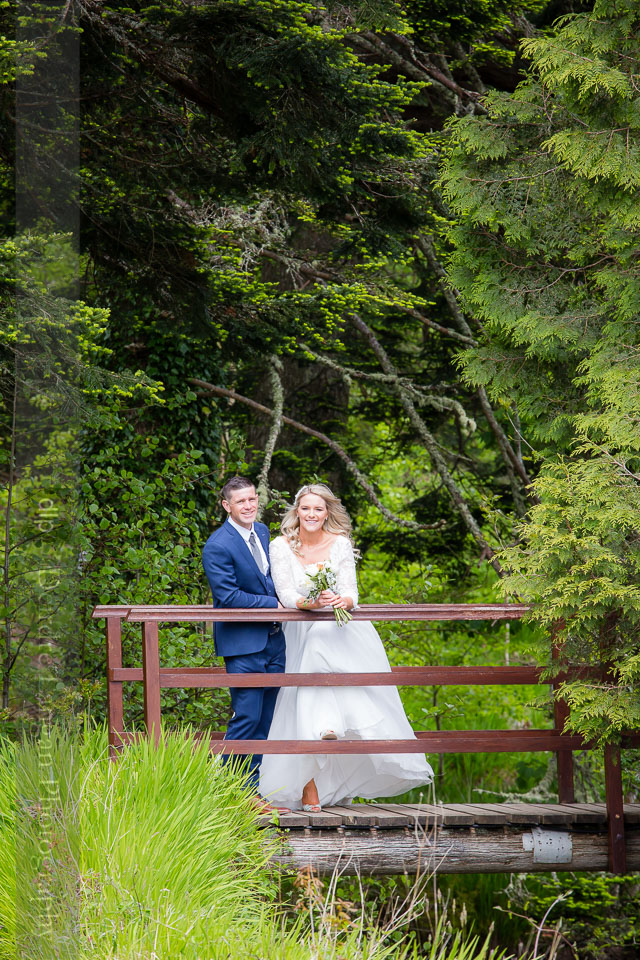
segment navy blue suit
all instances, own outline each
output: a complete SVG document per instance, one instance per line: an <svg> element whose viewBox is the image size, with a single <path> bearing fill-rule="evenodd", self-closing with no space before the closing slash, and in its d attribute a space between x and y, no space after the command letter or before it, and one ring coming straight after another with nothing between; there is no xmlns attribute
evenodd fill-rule
<svg viewBox="0 0 640 960"><path fill-rule="evenodd" d="M214 638L216 653L224 658L227 673L252 673L285 672L285 642L281 625L275 619L278 603L274 585L269 572L263 574L256 563L250 550L237 530L227 521L208 538L202 553L203 566L211 588L214 607L274 608L274 622L222 622L214 624ZM224 739L267 739L279 688L230 688L233 714ZM257 789L262 755L255 755L249 758L249 768L252 785ZM254 530L268 558L269 532L265 524L255 523Z"/></svg>

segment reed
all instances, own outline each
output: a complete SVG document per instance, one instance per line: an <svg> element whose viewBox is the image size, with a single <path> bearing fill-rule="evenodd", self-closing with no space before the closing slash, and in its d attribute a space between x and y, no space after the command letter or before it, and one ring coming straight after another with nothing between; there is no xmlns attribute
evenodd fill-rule
<svg viewBox="0 0 640 960"><path fill-rule="evenodd" d="M105 729L86 726L78 735L59 728L44 729L38 738L18 744L0 739L0 960L24 956L32 960L174 960L267 960L407 960L419 956L414 945L402 942L397 923L392 930L378 929L364 917L341 930L331 921L332 904L325 904L312 925L306 917L291 921L277 904L278 876L268 865L276 841L273 833L259 828L243 773L223 767L188 731L165 739L157 748L144 739L125 750L116 762L110 762ZM483 945L441 928L432 942L431 960L491 960L497 956Z"/></svg>

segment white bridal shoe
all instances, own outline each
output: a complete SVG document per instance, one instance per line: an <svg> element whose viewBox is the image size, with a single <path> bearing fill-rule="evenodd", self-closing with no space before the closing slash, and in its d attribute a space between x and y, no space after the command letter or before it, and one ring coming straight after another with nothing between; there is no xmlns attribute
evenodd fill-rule
<svg viewBox="0 0 640 960"><path fill-rule="evenodd" d="M325 741L332 740L337 740L338 738L336 733L332 729L322 730L320 734L320 739Z"/></svg>

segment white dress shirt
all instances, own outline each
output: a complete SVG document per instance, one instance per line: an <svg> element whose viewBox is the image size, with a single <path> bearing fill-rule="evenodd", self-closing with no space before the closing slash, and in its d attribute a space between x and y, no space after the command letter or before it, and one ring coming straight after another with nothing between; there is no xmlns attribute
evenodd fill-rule
<svg viewBox="0 0 640 960"><path fill-rule="evenodd" d="M254 523L249 530L235 521L228 515L228 522L242 537L246 545L249 552L253 556L249 542L249 538L252 532L254 532L258 547L262 560L262 570L265 574L269 569L269 560L265 552L259 537L257 533L254 529Z"/></svg>

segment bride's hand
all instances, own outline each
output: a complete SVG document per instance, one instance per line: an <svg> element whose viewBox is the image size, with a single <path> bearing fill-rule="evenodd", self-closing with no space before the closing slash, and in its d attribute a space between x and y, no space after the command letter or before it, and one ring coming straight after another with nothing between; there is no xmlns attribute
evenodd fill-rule
<svg viewBox="0 0 640 960"><path fill-rule="evenodd" d="M347 599L340 596L336 595L331 602L331 606L334 608L349 609L350 604L349 604Z"/></svg>
<svg viewBox="0 0 640 960"><path fill-rule="evenodd" d="M344 598L330 590L322 592L319 596L319 603L323 606L330 606L334 608L349 609L349 605L348 598Z"/></svg>
<svg viewBox="0 0 640 960"><path fill-rule="evenodd" d="M330 606L334 605L334 601L339 598L337 594L330 590L325 590L320 593L317 601L319 605L323 607Z"/></svg>

